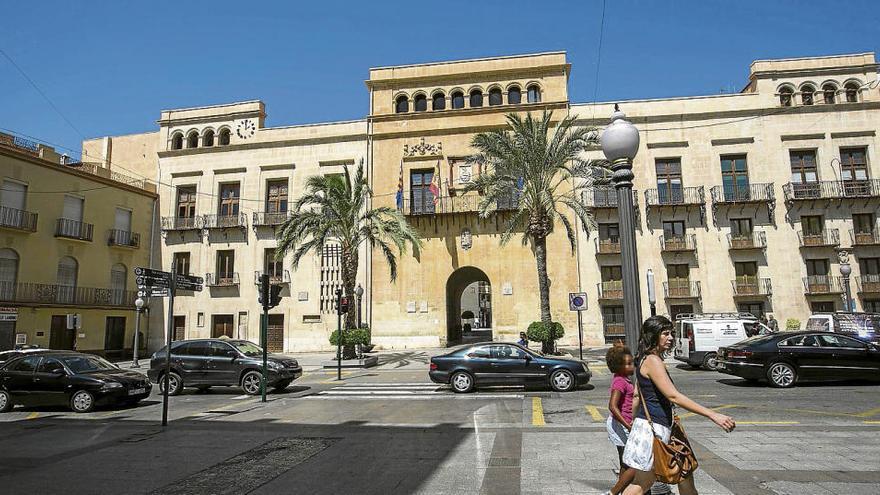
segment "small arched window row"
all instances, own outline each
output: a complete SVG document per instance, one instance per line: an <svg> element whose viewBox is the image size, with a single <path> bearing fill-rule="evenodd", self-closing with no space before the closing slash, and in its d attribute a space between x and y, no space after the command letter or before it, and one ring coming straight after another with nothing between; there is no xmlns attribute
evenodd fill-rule
<svg viewBox="0 0 880 495"><path fill-rule="evenodd" d="M421 91L410 99L406 94L400 94L394 98L394 113L408 113L411 105L414 112L424 112L428 110L428 100L430 99L431 111L442 111L448 108L454 109L475 108L483 107L487 102L490 107L504 104L504 93L500 87L494 85L485 94L481 88L473 88L467 93L459 89L454 89L447 95L445 91L441 89L434 90L429 98L425 93ZM521 104L523 100L523 89L517 82L508 86L506 104ZM526 102L531 103L538 103L542 101L541 90L539 84L531 83L526 88Z"/></svg>
<svg viewBox="0 0 880 495"><path fill-rule="evenodd" d="M820 88L811 83L804 83L797 92L792 85L787 83L779 87L777 94L781 106L792 106L796 103L795 96L800 94L800 103L807 106L814 105L817 101L817 95L821 95L820 101L825 104L833 104L842 102L849 103L855 103L859 101L861 89L861 84L856 81L848 81L843 85L843 89L839 89L839 85L835 82L829 81L822 84Z"/></svg>
<svg viewBox="0 0 880 495"><path fill-rule="evenodd" d="M212 129L204 129L201 136L197 130L192 130L185 134L179 130L172 133L169 146L171 150L188 149L202 147L212 147L216 145L224 146L230 144L231 131L227 126L216 132Z"/></svg>

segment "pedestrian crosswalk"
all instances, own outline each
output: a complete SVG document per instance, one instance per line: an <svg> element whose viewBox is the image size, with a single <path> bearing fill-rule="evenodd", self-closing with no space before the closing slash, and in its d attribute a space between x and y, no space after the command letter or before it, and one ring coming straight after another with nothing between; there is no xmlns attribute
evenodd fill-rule
<svg viewBox="0 0 880 495"><path fill-rule="evenodd" d="M493 390L479 391L468 394L457 394L447 387L443 385L421 382L353 382L344 384L303 397L304 399L321 400L336 399L351 400L419 400L456 399L523 399L523 394L508 390L502 391Z"/></svg>

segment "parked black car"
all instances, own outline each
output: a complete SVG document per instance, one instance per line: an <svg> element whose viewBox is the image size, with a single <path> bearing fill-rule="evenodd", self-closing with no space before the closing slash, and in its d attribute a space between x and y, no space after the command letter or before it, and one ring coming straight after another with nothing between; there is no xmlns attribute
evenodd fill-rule
<svg viewBox="0 0 880 495"><path fill-rule="evenodd" d="M791 387L800 381L861 379L880 380L880 349L877 345L835 333L801 331L797 332L784 332L753 337L733 345L719 349L719 362L718 371L753 381L766 379L772 387Z"/></svg>
<svg viewBox="0 0 880 495"><path fill-rule="evenodd" d="M260 393L262 358L262 348L251 342L243 340L213 339L198 339L173 342L171 348L171 372L169 376L169 395L176 395L182 392L184 387L195 387L204 391L212 386L240 386L245 393L255 395ZM267 359L268 369L267 383L269 387L282 391L294 380L302 375L302 369L296 360L277 355L269 354ZM163 390L166 356L166 346L152 355L148 377Z"/></svg>
<svg viewBox="0 0 880 495"><path fill-rule="evenodd" d="M16 349L4 351L0 352L0 365L17 357L23 355L40 353L45 352L50 350L36 347L28 347L26 348Z"/></svg>
<svg viewBox="0 0 880 495"><path fill-rule="evenodd" d="M138 372L122 369L100 357L71 351L44 351L19 356L6 362L0 369L0 412L10 411L15 405L39 406L68 405L73 411L83 413L92 411L98 404L133 404L149 396L152 386L146 376Z"/></svg>
<svg viewBox="0 0 880 495"><path fill-rule="evenodd" d="M515 344L501 343L482 343L454 348L449 353L431 358L429 377L435 383L450 384L455 392L463 393L473 391L475 387L490 385L549 386L554 390L562 392L570 391L589 382L591 373L586 362L566 357L551 357Z"/></svg>

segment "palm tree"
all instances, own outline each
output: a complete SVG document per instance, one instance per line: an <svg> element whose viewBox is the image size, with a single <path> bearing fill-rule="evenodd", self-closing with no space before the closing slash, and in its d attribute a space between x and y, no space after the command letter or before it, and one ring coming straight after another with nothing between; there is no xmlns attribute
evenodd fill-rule
<svg viewBox="0 0 880 495"><path fill-rule="evenodd" d="M504 231L500 239L502 247L519 231L523 232L522 244L531 243L536 259L539 288L541 321L548 325L552 322L549 291L550 283L547 268L546 240L559 222L563 225L573 253L575 249L575 231L569 211L577 217L585 228L593 222L590 210L583 200L586 188L600 182L607 182L607 162L600 160L585 160L581 154L598 144L597 134L593 128L576 126L574 117L568 116L554 126L551 112L545 111L538 120L530 113L525 116L513 113L507 115L507 127L474 135L471 145L478 151L469 160L489 165L488 170L467 186L466 190L480 191L482 195L478 207L480 216L484 218L494 213L498 205L513 205L512 213L504 219ZM545 350L553 344L545 341ZM568 211L561 211L564 206Z"/></svg>
<svg viewBox="0 0 880 495"><path fill-rule="evenodd" d="M278 236L276 259L282 259L288 253L293 252L292 265L295 270L305 255L310 252L319 257L327 244L339 245L340 251L341 275L344 291L349 298L353 297L359 265L359 248L365 243L372 249L378 248L384 257L389 268L392 282L397 278L397 254L405 253L408 243L417 255L421 244L420 236L406 221L404 216L397 210L389 207L368 208L367 201L372 195L361 160L353 178L347 165L342 174L312 176L307 181L304 195L297 199L292 208L293 213L284 223ZM345 329L352 329L356 321L356 309L354 304L350 304L345 319ZM354 349L347 345L344 358L353 358Z"/></svg>

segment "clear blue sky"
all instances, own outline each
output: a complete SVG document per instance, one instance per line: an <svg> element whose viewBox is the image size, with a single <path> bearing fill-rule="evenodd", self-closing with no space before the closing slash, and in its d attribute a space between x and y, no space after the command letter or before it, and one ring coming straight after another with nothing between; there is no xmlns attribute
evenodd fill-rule
<svg viewBox="0 0 880 495"><path fill-rule="evenodd" d="M16 61L80 132L74 131L6 60L0 55L0 126L79 150L80 138L155 130L160 110L260 98L266 103L269 126L363 118L369 109L365 83L369 67L566 49L573 67L569 95L573 102L592 101L596 92L595 78L602 2L598 0L562 2L484 0L480 2L296 1L266 3L254 0L189 2L64 1L17 2L4 8L0 22L0 47ZM657 1L607 0L598 89L599 101L738 91L747 81L749 63L755 59L876 51L880 42L880 10L876 1Z"/></svg>

